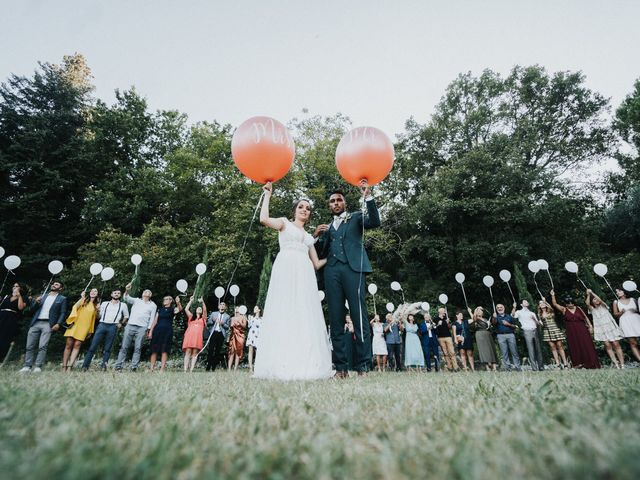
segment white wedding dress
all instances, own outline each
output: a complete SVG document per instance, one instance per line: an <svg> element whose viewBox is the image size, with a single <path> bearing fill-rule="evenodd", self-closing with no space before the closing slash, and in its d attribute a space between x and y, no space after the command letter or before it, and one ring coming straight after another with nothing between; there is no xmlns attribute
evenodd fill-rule
<svg viewBox="0 0 640 480"><path fill-rule="evenodd" d="M286 380L308 380L328 378L333 376L330 347L318 290L314 267L309 257L309 249L314 247L314 238L287 220L283 219L285 227L279 232L279 242L280 250L273 265L257 347L254 377L259 378Z"/></svg>

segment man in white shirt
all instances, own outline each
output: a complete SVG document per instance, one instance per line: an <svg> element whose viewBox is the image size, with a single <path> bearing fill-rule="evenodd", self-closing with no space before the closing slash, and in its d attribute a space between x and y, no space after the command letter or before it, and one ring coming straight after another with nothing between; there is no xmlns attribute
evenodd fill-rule
<svg viewBox="0 0 640 480"><path fill-rule="evenodd" d="M136 371L140 361L141 348L143 340L149 333L151 325L156 313L157 307L155 303L151 301L152 292L148 289L143 291L142 298L129 297L128 293L131 288L131 283L125 287L124 301L132 305L128 323L125 328L124 336L115 367L116 371L121 371L128 351L133 341L134 345L134 351L131 364L131 370Z"/></svg>
<svg viewBox="0 0 640 480"><path fill-rule="evenodd" d="M512 316L518 319L522 328L528 352L529 359L531 366L534 371L540 371L544 369L544 362L542 354L541 344L538 332L538 326L542 325L536 314L529 309L529 302L526 300L521 300L521 309L516 311L517 305L514 301L513 305Z"/></svg>
<svg viewBox="0 0 640 480"><path fill-rule="evenodd" d="M120 301L121 293L120 288L112 291L110 301L102 302L99 313L100 320L90 346L85 356L82 368L83 371L88 370L95 352L101 343L103 346L103 355L102 362L100 366L101 370L105 371L110 357L112 345L118 331L129 318L129 313L127 304Z"/></svg>

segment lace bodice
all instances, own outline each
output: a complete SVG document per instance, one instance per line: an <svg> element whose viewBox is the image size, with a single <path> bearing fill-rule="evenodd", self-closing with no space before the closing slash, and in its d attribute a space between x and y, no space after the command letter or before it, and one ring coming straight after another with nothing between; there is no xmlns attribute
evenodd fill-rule
<svg viewBox="0 0 640 480"><path fill-rule="evenodd" d="M279 245L281 251L299 251L304 253L308 253L308 251L314 244L314 240L312 236L294 225L289 220L282 218L285 226L279 233Z"/></svg>

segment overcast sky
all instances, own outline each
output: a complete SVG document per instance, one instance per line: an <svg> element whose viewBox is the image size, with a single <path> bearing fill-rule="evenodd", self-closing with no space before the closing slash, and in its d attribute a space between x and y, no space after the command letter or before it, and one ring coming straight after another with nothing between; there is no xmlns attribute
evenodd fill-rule
<svg viewBox="0 0 640 480"><path fill-rule="evenodd" d="M375 125L391 135L401 132L409 116L425 123L448 83L461 72L479 73L487 67L506 75L514 65L542 64L549 70L583 70L589 87L611 98L614 109L632 89L634 80L640 76L640 1L541 1L426 1L321 0L173 1L68 1L0 0L2 23L0 30L0 80L12 73L31 75L38 61L59 62L64 54L84 53L93 72L97 96L111 103L114 89L134 86L147 98L152 109L177 109L188 114L192 121L211 120L237 125L252 115L265 114L286 122L306 108L313 114L331 115L340 112L351 117L355 125Z"/></svg>

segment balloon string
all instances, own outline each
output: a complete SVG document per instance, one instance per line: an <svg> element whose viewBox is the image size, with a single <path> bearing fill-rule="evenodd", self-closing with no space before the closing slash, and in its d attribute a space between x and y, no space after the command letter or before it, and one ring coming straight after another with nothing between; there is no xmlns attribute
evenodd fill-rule
<svg viewBox="0 0 640 480"><path fill-rule="evenodd" d="M469 308L466 295L463 284L461 282L460 285L462 290L463 296L465 303L466 308L469 309Z"/></svg>
<svg viewBox="0 0 640 480"><path fill-rule="evenodd" d="M0 288L0 294L1 294L4 288L8 275L10 271L11 270L7 270L7 272L3 280L2 285ZM11 273L13 273L12 271Z"/></svg>
<svg viewBox="0 0 640 480"><path fill-rule="evenodd" d="M359 307L358 305L359 313L360 325L361 343L364 343L363 330L362 305L360 301L363 272L364 244L364 237L365 233L364 218L366 206L366 200L364 196L362 198L362 205L361 209L362 215L362 232L360 262L360 267L358 287L357 293L358 297ZM404 294L403 296L403 304L404 302Z"/></svg>
<svg viewBox="0 0 640 480"><path fill-rule="evenodd" d="M513 293L512 289L509 282L504 282L508 284L507 285L513 300L513 303L516 303L515 297Z"/></svg>
<svg viewBox="0 0 640 480"><path fill-rule="evenodd" d="M492 293L492 291L491 287L488 287L489 289L491 300L493 308L493 312L496 313L496 308L494 300Z"/></svg>
<svg viewBox="0 0 640 480"><path fill-rule="evenodd" d="M586 285L578 275L576 272L576 277L578 281L582 284L585 289L585 290L589 288Z"/></svg>
<svg viewBox="0 0 640 480"><path fill-rule="evenodd" d="M614 300L617 299L617 296L615 292L605 276L601 277L604 279L607 285L611 291L614 297Z"/></svg>
<svg viewBox="0 0 640 480"><path fill-rule="evenodd" d="M92 276L90 280L86 286L83 291L86 292L86 291L91 284L95 276L92 275Z"/></svg>
<svg viewBox="0 0 640 480"><path fill-rule="evenodd" d="M377 311L375 299L375 295L372 295L373 299L374 313L374 315L377 315Z"/></svg>
<svg viewBox="0 0 640 480"><path fill-rule="evenodd" d="M41 297L45 297L44 296L47 291L47 290L51 284L52 281L54 276L52 275L45 288L44 289L42 295L41 293Z"/></svg>
<svg viewBox="0 0 640 480"><path fill-rule="evenodd" d="M540 296L540 298L544 300L544 297L541 292L538 286L537 282L535 278L535 273L533 277L533 278L535 286L537 291Z"/></svg>
<svg viewBox="0 0 640 480"><path fill-rule="evenodd" d="M555 289L554 284L551 276L549 270L546 270L548 276L551 284L552 289L556 290Z"/></svg>
<svg viewBox="0 0 640 480"><path fill-rule="evenodd" d="M223 296L225 295L229 289L240 263L243 254L245 250L249 234L251 230L258 212L262 203L265 193L264 189L259 198L253 213L253 215L247 230L245 234L241 249L236 261L236 263L226 287ZM196 354L196 358L206 349L210 342L210 340L215 329L212 327L208 338L206 342L200 351ZM220 298L218 298L218 308L220 304ZM235 307L235 296L234 298L234 309Z"/></svg>

